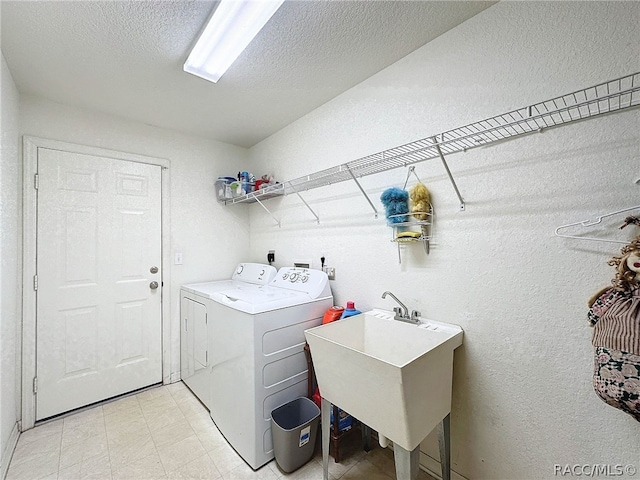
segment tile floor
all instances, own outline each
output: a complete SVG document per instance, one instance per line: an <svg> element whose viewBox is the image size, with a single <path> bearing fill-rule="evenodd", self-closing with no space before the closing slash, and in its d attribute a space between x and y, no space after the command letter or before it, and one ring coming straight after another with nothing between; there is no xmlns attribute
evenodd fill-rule
<svg viewBox="0 0 640 480"><path fill-rule="evenodd" d="M302 468L289 474L281 472L274 460L257 471L252 470L229 445L210 419L207 411L183 383L179 382L171 385L157 387L41 425L21 435L10 464L6 480L82 480L86 479L137 480L184 479L231 480L253 479L258 480L322 480L322 456L318 440L315 457ZM340 446L345 459L338 465L330 458L330 480L386 480L395 479L392 450L378 447L367 453L361 450L358 435L351 435L354 441ZM419 480L434 480L420 471Z"/></svg>

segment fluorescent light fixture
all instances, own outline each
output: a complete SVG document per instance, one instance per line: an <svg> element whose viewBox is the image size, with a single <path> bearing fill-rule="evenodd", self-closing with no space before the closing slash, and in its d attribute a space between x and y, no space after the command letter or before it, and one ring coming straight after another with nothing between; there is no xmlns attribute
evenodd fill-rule
<svg viewBox="0 0 640 480"><path fill-rule="evenodd" d="M282 4L285 0L221 0L186 61L183 68L184 71L216 83L230 66L253 39Z"/></svg>

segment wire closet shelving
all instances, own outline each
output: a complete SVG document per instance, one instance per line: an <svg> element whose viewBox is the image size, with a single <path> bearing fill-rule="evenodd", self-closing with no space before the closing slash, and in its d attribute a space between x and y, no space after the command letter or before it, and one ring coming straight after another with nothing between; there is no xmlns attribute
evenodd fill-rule
<svg viewBox="0 0 640 480"><path fill-rule="evenodd" d="M318 217L300 195L301 192L350 180L354 180L377 215L377 210L356 179L366 176L436 158L441 159L460 201L460 209L465 210L464 202L446 162L445 155L461 152L560 126L606 114L622 111L640 105L640 71L625 76L505 113L370 155L345 163L234 198L226 200L226 204L257 202L280 224L260 200L296 193L319 221Z"/></svg>

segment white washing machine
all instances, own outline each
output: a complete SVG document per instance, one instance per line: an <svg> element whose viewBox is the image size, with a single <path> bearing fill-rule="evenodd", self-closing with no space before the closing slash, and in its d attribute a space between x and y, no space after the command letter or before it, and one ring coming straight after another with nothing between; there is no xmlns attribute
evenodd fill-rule
<svg viewBox="0 0 640 480"><path fill-rule="evenodd" d="M254 263L240 263L230 279L182 286L180 307L181 319L181 378L184 382L208 409L210 409L211 397L211 387L208 372L209 362L208 341L208 326L211 316L210 309L212 294L217 291L233 289L245 285L266 285L275 277L277 270L272 266Z"/></svg>
<svg viewBox="0 0 640 480"><path fill-rule="evenodd" d="M286 267L280 269L272 282L265 286L251 285L237 285L230 289L214 293L212 297L216 304L209 317L209 356L212 392L210 414L220 431L239 454L253 469L257 469L274 458L271 434L270 416L273 409L307 393L308 368L304 351L304 330L321 324L324 313L334 304L326 273L316 270Z"/></svg>

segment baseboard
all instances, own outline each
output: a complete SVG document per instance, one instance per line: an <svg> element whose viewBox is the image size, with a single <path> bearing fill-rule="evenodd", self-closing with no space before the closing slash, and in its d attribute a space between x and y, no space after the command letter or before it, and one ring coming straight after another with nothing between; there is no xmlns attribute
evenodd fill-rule
<svg viewBox="0 0 640 480"><path fill-rule="evenodd" d="M20 435L18 423L16 421L10 435L6 446L0 458L0 480L4 480L6 477L11 459L14 452Z"/></svg>
<svg viewBox="0 0 640 480"><path fill-rule="evenodd" d="M421 451L420 454L420 468L425 471L430 475L438 480L442 480L441 469L440 462ZM451 480L467 480L467 479L453 470L451 470Z"/></svg>

